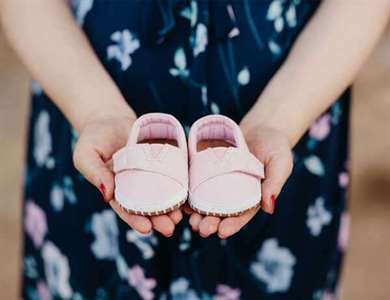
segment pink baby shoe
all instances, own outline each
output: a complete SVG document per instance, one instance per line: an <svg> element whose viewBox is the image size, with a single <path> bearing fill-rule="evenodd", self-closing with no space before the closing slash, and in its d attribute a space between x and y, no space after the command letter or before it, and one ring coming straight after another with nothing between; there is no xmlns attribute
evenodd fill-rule
<svg viewBox="0 0 390 300"><path fill-rule="evenodd" d="M186 201L188 193L188 161L186 137L183 129L178 120L171 115L159 113L150 113L142 116L135 122L131 130L127 145L113 155L113 167L115 175L115 198L122 208L130 213L149 216L163 214L178 208Z"/></svg>
<svg viewBox="0 0 390 300"><path fill-rule="evenodd" d="M190 182L189 195L189 205L196 211L202 214L222 217L235 216L260 205L261 197L261 181L264 177L264 170L263 165L254 155L250 153L240 128L233 120L221 115L209 115L196 121L191 128L189 135ZM206 142L208 146L204 150L201 145Z"/></svg>

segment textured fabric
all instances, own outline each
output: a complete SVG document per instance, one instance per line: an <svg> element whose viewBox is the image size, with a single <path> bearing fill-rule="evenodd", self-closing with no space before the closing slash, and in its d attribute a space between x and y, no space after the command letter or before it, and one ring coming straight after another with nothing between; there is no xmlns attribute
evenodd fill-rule
<svg viewBox="0 0 390 300"><path fill-rule="evenodd" d="M191 232L187 218L181 222L172 238L163 238L156 233L142 237L125 225L101 199L98 191L75 170L72 163L72 152L77 136L62 114L38 86L33 83L31 115L25 184L24 217L25 241L24 246L22 299L115 299L215 299L219 300L250 299L333 299L338 281L342 254L346 246L349 219L346 213L346 190L348 183L347 142L348 130L349 96L348 91L313 124L308 132L294 149L295 167L277 202L274 216L260 212L236 235L222 242L215 236L204 239ZM200 117L212 113L220 113L239 121L252 105L283 62L297 37L318 6L318 2L301 0L169 1L72 0L71 4L75 17L87 36L98 57L138 115L154 111L172 113L187 127Z"/></svg>

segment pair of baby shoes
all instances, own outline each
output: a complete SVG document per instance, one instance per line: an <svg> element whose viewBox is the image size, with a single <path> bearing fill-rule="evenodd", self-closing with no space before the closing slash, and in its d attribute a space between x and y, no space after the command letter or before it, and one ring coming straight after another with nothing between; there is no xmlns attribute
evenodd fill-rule
<svg viewBox="0 0 390 300"><path fill-rule="evenodd" d="M188 200L189 207L202 214L224 217L238 215L252 208L259 206L261 198L261 180L264 176L263 165L249 151L239 126L232 120L222 115L210 115L197 120L190 129L188 141L188 146L184 130L179 121L170 115L161 113L150 113L142 116L134 123L126 146L113 155L113 167L115 175L115 198L122 208L130 213L149 216L164 214L178 208Z"/></svg>

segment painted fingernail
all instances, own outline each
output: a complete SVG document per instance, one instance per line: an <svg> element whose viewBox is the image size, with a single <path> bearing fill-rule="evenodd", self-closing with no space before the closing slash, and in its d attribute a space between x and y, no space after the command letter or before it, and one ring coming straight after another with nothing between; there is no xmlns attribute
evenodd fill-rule
<svg viewBox="0 0 390 300"><path fill-rule="evenodd" d="M271 195L270 200L270 213L273 214L274 212L276 199L275 195Z"/></svg>
<svg viewBox="0 0 390 300"><path fill-rule="evenodd" d="M106 190L105 186L102 182L99 186L99 190L101 193L104 199L105 199L105 196Z"/></svg>

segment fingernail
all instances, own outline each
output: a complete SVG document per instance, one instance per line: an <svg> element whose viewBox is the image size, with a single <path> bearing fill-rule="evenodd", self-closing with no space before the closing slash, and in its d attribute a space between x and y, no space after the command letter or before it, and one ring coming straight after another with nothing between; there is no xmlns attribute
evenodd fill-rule
<svg viewBox="0 0 390 300"><path fill-rule="evenodd" d="M105 186L102 182L99 186L99 190L101 193L104 199L105 199L105 196L106 190Z"/></svg>
<svg viewBox="0 0 390 300"><path fill-rule="evenodd" d="M275 195L271 195L270 200L270 208L269 206L270 210L269 208L271 214L275 213L274 212L276 199Z"/></svg>
<svg viewBox="0 0 390 300"><path fill-rule="evenodd" d="M227 237L225 233L218 232L218 237L222 240L228 239L227 238Z"/></svg>
<svg viewBox="0 0 390 300"><path fill-rule="evenodd" d="M201 230L199 233L202 238L206 238L210 235L207 234L204 234Z"/></svg>

